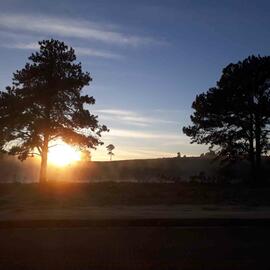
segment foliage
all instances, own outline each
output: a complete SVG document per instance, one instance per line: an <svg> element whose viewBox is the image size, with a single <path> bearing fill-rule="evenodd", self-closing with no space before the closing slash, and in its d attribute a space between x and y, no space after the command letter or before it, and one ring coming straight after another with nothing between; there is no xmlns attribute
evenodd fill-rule
<svg viewBox="0 0 270 270"><path fill-rule="evenodd" d="M192 105L192 107L195 111L191 117L193 125L183 128L183 132L191 138L193 143L206 144L216 151L219 155L227 160L232 161L242 158L248 158L252 165L253 171L259 171L261 162L261 155L266 153L269 149L269 143L268 138L269 134L270 108L270 57L251 56L241 62L234 64L229 64L223 71L221 78L217 83L216 87L211 88L205 93L198 95Z"/></svg>
<svg viewBox="0 0 270 270"><path fill-rule="evenodd" d="M81 160L87 162L91 161L92 158L91 153L90 151L85 149L86 150L81 151Z"/></svg>
<svg viewBox="0 0 270 270"><path fill-rule="evenodd" d="M41 171L40 180L46 181L46 171L48 150L52 141L60 139L69 144L76 145L82 148L94 148L101 143L100 138L102 132L107 130L106 126L100 125L95 115L92 115L86 107L95 103L95 99L91 96L81 94L83 87L88 85L92 80L88 72L82 72L81 63L76 63L76 57L73 49L62 42L52 39L39 42L40 49L29 57L30 62L26 64L24 68L15 72L13 76L13 84L4 91L0 92L0 148L13 155L18 155L19 160L24 160L33 154L41 156Z"/></svg>

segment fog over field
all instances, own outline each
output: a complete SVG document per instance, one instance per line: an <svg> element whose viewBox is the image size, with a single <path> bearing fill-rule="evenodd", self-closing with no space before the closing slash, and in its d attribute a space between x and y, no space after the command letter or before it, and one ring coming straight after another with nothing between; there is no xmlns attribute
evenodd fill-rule
<svg viewBox="0 0 270 270"><path fill-rule="evenodd" d="M50 164L48 168L48 181L54 181L89 182L108 182L112 181L121 182L170 182L168 183L179 182L226 183L237 182L244 180L248 177L248 164L244 162L228 167L222 165L217 161L212 158L202 157L183 157L181 158L166 158L138 160L110 161L105 162L87 161L79 161L66 166L58 166ZM7 182L29 183L38 181L39 169L39 165L40 161L34 158L21 162L14 157L5 155L0 162L0 180L2 183ZM269 160L265 159L263 164L267 165Z"/></svg>

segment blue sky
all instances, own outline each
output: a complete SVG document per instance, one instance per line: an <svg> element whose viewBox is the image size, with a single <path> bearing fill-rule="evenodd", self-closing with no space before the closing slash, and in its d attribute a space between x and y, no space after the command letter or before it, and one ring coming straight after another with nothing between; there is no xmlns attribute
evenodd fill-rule
<svg viewBox="0 0 270 270"><path fill-rule="evenodd" d="M90 71L94 82L84 91L96 98L96 105L89 109L99 115L100 121L108 126L111 131L103 137L105 144L114 143L116 159L150 158L175 156L178 151L187 155L197 155L206 151L208 147L197 145L189 145L189 139L182 132L182 127L190 122L191 105L197 94L202 92L215 85L221 73L222 68L231 62L241 60L251 54L269 55L270 47L270 3L266 1L198 1L157 1L115 1L68 0L64 1L18 0L2 0L0 4L0 85L2 89L11 83L12 72L23 67L28 57L37 47L37 40L52 38L61 39L73 47L85 70ZM108 159L104 145L92 153L94 160Z"/></svg>

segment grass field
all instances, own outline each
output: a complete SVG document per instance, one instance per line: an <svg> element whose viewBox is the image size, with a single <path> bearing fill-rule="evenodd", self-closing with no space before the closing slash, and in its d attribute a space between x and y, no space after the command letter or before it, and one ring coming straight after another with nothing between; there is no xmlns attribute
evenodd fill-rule
<svg viewBox="0 0 270 270"><path fill-rule="evenodd" d="M102 219L163 219L218 218L249 218L253 219L270 218L270 196L269 198L270 187L258 188L254 188L243 185L226 185L186 183L117 183L113 182L93 183L76 183L52 182L45 185L40 185L35 183L29 184L0 184L0 220L44 220L51 219L61 220Z"/></svg>
<svg viewBox="0 0 270 270"><path fill-rule="evenodd" d="M202 205L236 205L259 206L270 206L270 187L250 187L242 184L232 185L225 185L189 183L116 183L112 182L94 183L77 183L51 182L42 186L36 183L28 184L0 184L0 209L12 206L23 207L21 206L38 207L48 207L50 206L55 207L59 206L63 207L76 206L101 206L124 205L130 206L143 205L177 205L181 204Z"/></svg>

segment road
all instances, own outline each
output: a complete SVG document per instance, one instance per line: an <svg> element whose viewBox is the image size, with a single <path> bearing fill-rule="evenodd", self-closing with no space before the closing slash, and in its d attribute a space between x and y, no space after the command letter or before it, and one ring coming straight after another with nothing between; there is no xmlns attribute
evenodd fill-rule
<svg viewBox="0 0 270 270"><path fill-rule="evenodd" d="M81 228L0 228L0 269L7 270L17 269L22 270L45 270L49 269L68 270L94 270L113 269L117 270L140 269L154 270L195 269L227 269L270 269L270 228L251 226L245 227L241 226L235 227L169 227L144 227L140 226L136 227L97 227L96 226Z"/></svg>

